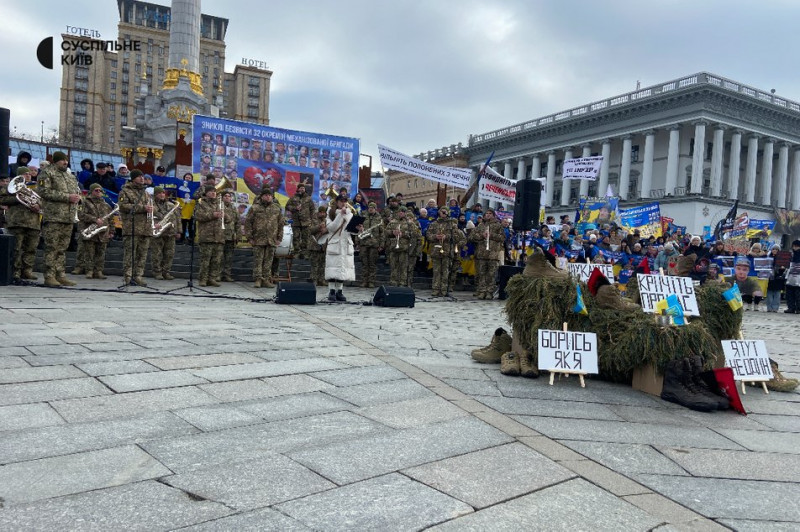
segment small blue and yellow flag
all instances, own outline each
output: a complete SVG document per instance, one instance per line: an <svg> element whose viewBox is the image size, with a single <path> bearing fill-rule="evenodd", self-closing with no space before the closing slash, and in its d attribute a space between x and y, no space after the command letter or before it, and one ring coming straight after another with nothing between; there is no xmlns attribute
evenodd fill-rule
<svg viewBox="0 0 800 532"><path fill-rule="evenodd" d="M722 294L725 299L730 307L733 311L737 311L743 307L743 303L741 294L737 284L734 283L732 287L724 292Z"/></svg>
<svg viewBox="0 0 800 532"><path fill-rule="evenodd" d="M576 285L577 294L576 299L576 304L573 309L573 312L584 315L588 315L588 311L584 303L582 296L580 285Z"/></svg>
<svg viewBox="0 0 800 532"><path fill-rule="evenodd" d="M672 322L676 325L685 325L686 323L683 309L679 302L677 295L673 294L669 294L666 298L657 302L654 309L659 313L671 316Z"/></svg>

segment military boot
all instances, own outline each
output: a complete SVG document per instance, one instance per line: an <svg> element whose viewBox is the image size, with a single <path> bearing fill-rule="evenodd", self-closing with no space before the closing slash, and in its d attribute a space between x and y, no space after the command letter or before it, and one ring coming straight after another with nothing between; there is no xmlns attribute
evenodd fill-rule
<svg viewBox="0 0 800 532"><path fill-rule="evenodd" d="M471 356L474 360L480 363L499 363L503 354L511 350L512 338L503 328L498 328L494 333L489 345L483 348L476 349L472 351Z"/></svg>
<svg viewBox="0 0 800 532"><path fill-rule="evenodd" d="M163 275L164 280L173 280L176 278L168 272L164 272Z"/></svg>
<svg viewBox="0 0 800 532"><path fill-rule="evenodd" d="M271 278L262 281L262 286L266 288L274 288L276 285L272 282Z"/></svg>
<svg viewBox="0 0 800 532"><path fill-rule="evenodd" d="M691 380L691 370L689 361L685 359L670 360L665 369L661 399L676 403L690 409L699 411L708 412L717 410L717 401L711 399L698 394Z"/></svg>
<svg viewBox="0 0 800 532"><path fill-rule="evenodd" d="M783 392L789 392L798 387L798 379L787 378L779 371L777 362L770 358L770 363L774 377L774 378L766 382L767 388L774 391Z"/></svg>
<svg viewBox="0 0 800 532"><path fill-rule="evenodd" d="M262 286L262 279L258 278L254 281L253 287L257 288L261 288Z"/></svg>
<svg viewBox="0 0 800 532"><path fill-rule="evenodd" d="M520 357L519 355L520 372L521 376L529 378L538 378L539 372L533 356L530 350L526 350Z"/></svg>
<svg viewBox="0 0 800 532"><path fill-rule="evenodd" d="M712 400L716 401L718 410L725 410L729 408L729 401L727 398L717 394L711 389L701 375L704 370L702 357L698 355L688 358L691 371L691 379L698 393Z"/></svg>
<svg viewBox="0 0 800 532"><path fill-rule="evenodd" d="M147 283L140 277L135 277L134 276L133 281L137 286L146 287L147 287Z"/></svg>
<svg viewBox="0 0 800 532"><path fill-rule="evenodd" d="M156 280L164 280L164 278L161 272L159 271L155 272L153 272L153 278Z"/></svg>
<svg viewBox="0 0 800 532"><path fill-rule="evenodd" d="M210 279L207 284L208 286L215 287L219 287L222 285L214 279Z"/></svg>
<svg viewBox="0 0 800 532"><path fill-rule="evenodd" d="M521 372L520 361L520 356L516 353L512 351L508 351L501 356L500 367L500 372L505 375L514 376L519 376Z"/></svg>
<svg viewBox="0 0 800 532"><path fill-rule="evenodd" d="M22 272L21 278L25 280L38 280L38 277L29 269L27 269Z"/></svg>
<svg viewBox="0 0 800 532"><path fill-rule="evenodd" d="M84 268L80 266L75 266L71 273L75 275L79 275L84 274Z"/></svg>
<svg viewBox="0 0 800 532"><path fill-rule="evenodd" d="M85 276L85 278L89 279L93 279L93 273L92 271L88 271Z"/></svg>
<svg viewBox="0 0 800 532"><path fill-rule="evenodd" d="M93 278L96 279L107 279L107 276L101 271L95 271L93 275Z"/></svg>
<svg viewBox="0 0 800 532"><path fill-rule="evenodd" d="M198 282L199 286L204 287L208 286L208 281L204 279L203 279Z"/></svg>
<svg viewBox="0 0 800 532"><path fill-rule="evenodd" d="M222 281L225 282L234 282L234 278L230 275L225 275L222 277ZM165 277L166 279L166 274Z"/></svg>
<svg viewBox="0 0 800 532"><path fill-rule="evenodd" d="M49 276L45 276L44 283L45 286L52 287L58 287L62 285L57 281L55 277L51 275L47 275Z"/></svg>
<svg viewBox="0 0 800 532"><path fill-rule="evenodd" d="M78 283L76 283L68 279L65 275L66 274L60 273L56 278L56 279L61 285L66 286L74 286Z"/></svg>

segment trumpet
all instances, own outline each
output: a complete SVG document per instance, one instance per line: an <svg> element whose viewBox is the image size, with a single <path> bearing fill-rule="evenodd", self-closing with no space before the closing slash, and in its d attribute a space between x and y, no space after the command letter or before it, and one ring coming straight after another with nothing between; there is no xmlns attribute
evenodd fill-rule
<svg viewBox="0 0 800 532"><path fill-rule="evenodd" d="M109 225L98 225L97 223L93 223L82 231L82 237L87 240L100 233L107 230L109 227ZM114 204L113 210L106 215L101 218L102 221L106 221L114 215L119 212L119 204Z"/></svg>
<svg viewBox="0 0 800 532"><path fill-rule="evenodd" d="M358 234L357 237L360 240L370 237L373 230L381 226L382 224L382 220L381 222Z"/></svg>
<svg viewBox="0 0 800 532"><path fill-rule="evenodd" d="M174 204L171 210L164 215L159 222L160 228L154 230L153 235L155 237L159 237L167 229L173 225L173 221L169 221L166 223L161 223L163 222L172 216L173 213L179 208L180 208L180 204Z"/></svg>
<svg viewBox="0 0 800 532"><path fill-rule="evenodd" d="M6 188L10 194L15 194L18 201L29 209L34 210L38 207L41 208L42 200L40 196L34 191L29 188L25 182L24 176L20 175L11 180Z"/></svg>
<svg viewBox="0 0 800 532"><path fill-rule="evenodd" d="M401 232L398 226L398 233L396 236L396 244L395 249L399 249L399 243Z"/></svg>

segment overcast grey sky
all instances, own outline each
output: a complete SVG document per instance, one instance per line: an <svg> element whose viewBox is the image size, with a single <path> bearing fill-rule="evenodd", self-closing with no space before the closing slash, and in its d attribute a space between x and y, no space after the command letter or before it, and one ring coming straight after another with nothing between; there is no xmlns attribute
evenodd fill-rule
<svg viewBox="0 0 800 532"><path fill-rule="evenodd" d="M202 0L202 12L228 18L226 72L244 57L264 60L273 70L270 111L272 126L361 138L361 152L376 155L378 142L411 155L466 140L469 134L481 133L633 90L638 79L644 87L700 71L709 71L799 101L797 25L800 3L794 0L584 0L298 0L278 2ZM119 18L116 1L0 0L4 21L0 39L4 75L0 79L0 106L11 108L11 128L39 135L43 119L47 128L58 125L60 67L50 72L36 62L35 48L46 35L58 36L69 25L99 30L105 38L115 38Z"/></svg>

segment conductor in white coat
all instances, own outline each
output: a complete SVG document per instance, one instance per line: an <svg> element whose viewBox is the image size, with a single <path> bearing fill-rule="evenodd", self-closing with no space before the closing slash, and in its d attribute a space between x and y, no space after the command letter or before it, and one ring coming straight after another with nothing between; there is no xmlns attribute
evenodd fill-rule
<svg viewBox="0 0 800 532"><path fill-rule="evenodd" d="M346 301L343 291L344 281L355 281L354 247L350 233L345 230L353 215L352 210L347 206L348 198L340 194L335 201L335 206L329 207L326 224L329 237L326 251L325 276L329 289L328 300L332 302L342 302Z"/></svg>

